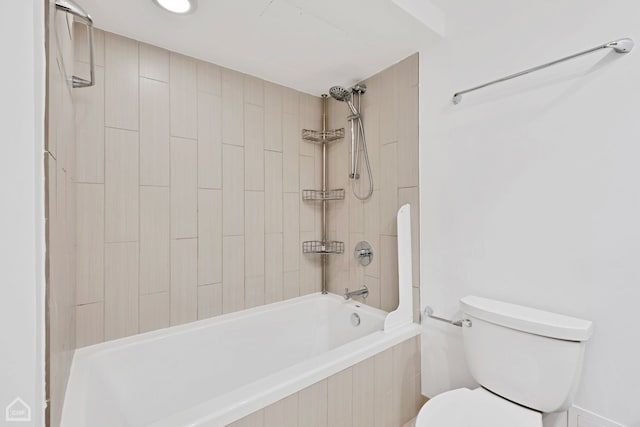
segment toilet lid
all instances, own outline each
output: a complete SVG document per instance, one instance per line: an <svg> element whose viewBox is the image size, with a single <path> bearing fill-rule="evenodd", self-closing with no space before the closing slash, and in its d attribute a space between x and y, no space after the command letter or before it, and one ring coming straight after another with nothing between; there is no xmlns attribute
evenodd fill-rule
<svg viewBox="0 0 640 427"><path fill-rule="evenodd" d="M523 427L542 427L542 419L540 413L523 407L497 396L482 388L471 390L462 388L441 394L428 401L420 411L416 420L416 427Z"/></svg>

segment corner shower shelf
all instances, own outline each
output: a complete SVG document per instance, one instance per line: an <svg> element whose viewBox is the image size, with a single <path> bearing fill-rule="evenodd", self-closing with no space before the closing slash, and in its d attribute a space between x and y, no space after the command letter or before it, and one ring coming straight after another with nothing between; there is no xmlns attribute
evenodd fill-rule
<svg viewBox="0 0 640 427"><path fill-rule="evenodd" d="M318 143L327 143L339 140L344 138L345 132L344 127L339 129L330 130L324 131L319 131L304 129L302 131L302 138L305 140Z"/></svg>
<svg viewBox="0 0 640 427"><path fill-rule="evenodd" d="M303 245L303 254L342 254L344 251L344 242L336 241L304 241L302 247Z"/></svg>
<svg viewBox="0 0 640 427"><path fill-rule="evenodd" d="M326 191L318 190L302 190L302 199L306 201L323 201L340 200L344 200L345 196L345 189L336 189L332 190L324 190Z"/></svg>

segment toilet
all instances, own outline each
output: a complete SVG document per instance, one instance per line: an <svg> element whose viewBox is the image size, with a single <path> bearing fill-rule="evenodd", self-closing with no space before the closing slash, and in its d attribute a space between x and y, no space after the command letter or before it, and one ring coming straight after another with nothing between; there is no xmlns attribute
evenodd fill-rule
<svg viewBox="0 0 640 427"><path fill-rule="evenodd" d="M466 296L460 302L465 321L461 322L465 356L471 373L480 386L473 390L462 388L442 393L429 400L421 409L415 423L415 427L542 427L542 415L549 413L565 411L571 405L580 377L585 346L592 333L592 322L576 318L476 296Z"/></svg>

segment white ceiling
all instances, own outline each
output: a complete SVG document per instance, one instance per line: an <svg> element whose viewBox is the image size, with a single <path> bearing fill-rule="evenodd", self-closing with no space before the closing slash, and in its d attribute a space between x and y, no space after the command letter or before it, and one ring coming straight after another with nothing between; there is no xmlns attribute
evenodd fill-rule
<svg viewBox="0 0 640 427"><path fill-rule="evenodd" d="M191 15L174 15L160 9L150 0L77 0L92 16L97 27L256 76L261 78L316 95L327 92L329 87L336 84L347 86L376 73L417 51L427 42L438 37L437 33L425 24L424 16L417 19L390 0L197 0L197 10Z"/></svg>

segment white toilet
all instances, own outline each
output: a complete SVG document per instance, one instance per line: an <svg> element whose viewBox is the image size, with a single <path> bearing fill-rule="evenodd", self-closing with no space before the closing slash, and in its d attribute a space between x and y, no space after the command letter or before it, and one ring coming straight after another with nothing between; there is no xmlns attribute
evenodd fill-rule
<svg viewBox="0 0 640 427"><path fill-rule="evenodd" d="M445 392L428 401L420 411L416 420L415 427L542 427L542 414L566 410L571 404L580 376L585 345L592 333L592 322L526 307L474 296L467 296L461 300L461 308L467 321L463 321L463 338L466 359L471 373L481 387L471 390L464 388Z"/></svg>

